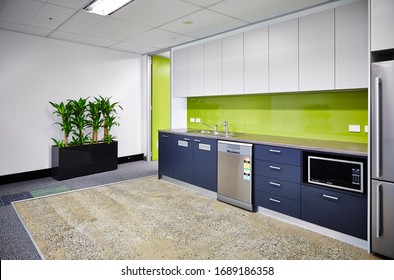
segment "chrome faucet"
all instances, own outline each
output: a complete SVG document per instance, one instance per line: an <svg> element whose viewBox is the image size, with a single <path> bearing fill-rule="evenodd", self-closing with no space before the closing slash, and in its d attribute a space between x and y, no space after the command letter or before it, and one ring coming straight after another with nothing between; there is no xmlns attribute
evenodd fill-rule
<svg viewBox="0 0 394 280"><path fill-rule="evenodd" d="M214 131L212 132L217 132L217 125L215 124L213 128L209 125L203 122L201 124L205 125L211 129L212 130Z"/></svg>
<svg viewBox="0 0 394 280"><path fill-rule="evenodd" d="M227 136L229 134L228 127L228 123L229 122L225 121L221 124L223 124L225 128L225 135Z"/></svg>

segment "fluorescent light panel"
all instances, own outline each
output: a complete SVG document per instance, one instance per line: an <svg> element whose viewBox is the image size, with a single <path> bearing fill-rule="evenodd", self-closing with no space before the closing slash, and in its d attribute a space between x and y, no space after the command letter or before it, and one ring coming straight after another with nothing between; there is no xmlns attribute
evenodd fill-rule
<svg viewBox="0 0 394 280"><path fill-rule="evenodd" d="M87 12L105 16L109 15L120 9L131 2L135 1L133 0L96 0L92 2L87 6L83 9Z"/></svg>

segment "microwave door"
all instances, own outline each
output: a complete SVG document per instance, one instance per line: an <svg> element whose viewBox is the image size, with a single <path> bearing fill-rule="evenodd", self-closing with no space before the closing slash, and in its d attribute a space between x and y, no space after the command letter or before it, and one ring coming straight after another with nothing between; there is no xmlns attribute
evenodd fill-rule
<svg viewBox="0 0 394 280"><path fill-rule="evenodd" d="M372 90L371 109L371 148L372 164L371 175L374 179L394 182L394 144L394 60L391 61L387 61L372 63L371 70L371 86Z"/></svg>

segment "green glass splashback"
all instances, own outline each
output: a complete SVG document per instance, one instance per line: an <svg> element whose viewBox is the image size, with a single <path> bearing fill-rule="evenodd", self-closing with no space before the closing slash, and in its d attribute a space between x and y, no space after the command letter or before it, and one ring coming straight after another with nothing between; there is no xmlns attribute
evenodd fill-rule
<svg viewBox="0 0 394 280"><path fill-rule="evenodd" d="M367 143L368 137L364 129L368 122L368 90L359 91L329 92L259 95L241 95L231 96L197 97L187 98L188 128L207 129L208 127L200 123L190 122L190 118L200 118L202 122L206 123L211 126L217 124L220 131L225 128L220 124L224 121L229 121L229 131L293 137L352 142ZM361 133L349 132L349 125L360 125Z"/></svg>

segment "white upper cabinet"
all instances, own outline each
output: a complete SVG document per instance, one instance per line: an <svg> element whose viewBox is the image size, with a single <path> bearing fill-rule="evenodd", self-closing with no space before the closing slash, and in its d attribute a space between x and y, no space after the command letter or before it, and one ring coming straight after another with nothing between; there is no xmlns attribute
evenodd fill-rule
<svg viewBox="0 0 394 280"><path fill-rule="evenodd" d="M204 43L204 95L222 95L222 40L218 39Z"/></svg>
<svg viewBox="0 0 394 280"><path fill-rule="evenodd" d="M243 76L244 78L243 63L244 57L243 33L242 33L228 37L222 38L223 50L223 94L243 94Z"/></svg>
<svg viewBox="0 0 394 280"><path fill-rule="evenodd" d="M268 92L268 27L264 27L250 31L244 33L244 93L247 94L260 93L264 93Z"/></svg>
<svg viewBox="0 0 394 280"><path fill-rule="evenodd" d="M286 22L279 23L269 26L269 92L291 92L298 91L298 19L294 19Z"/></svg>
<svg viewBox="0 0 394 280"><path fill-rule="evenodd" d="M173 84L173 97L187 97L188 86L187 85L188 76L187 69L187 64L188 52L187 48L182 49L175 50L174 49L172 58L173 62L173 76L172 80Z"/></svg>
<svg viewBox="0 0 394 280"><path fill-rule="evenodd" d="M335 85L334 81L335 77L334 60L335 62L334 51L334 10L332 9L326 11L302 17L299 20L299 91L324 90L334 89Z"/></svg>
<svg viewBox="0 0 394 280"><path fill-rule="evenodd" d="M394 34L393 30L394 24L394 0L371 0L371 51L376 51L381 50L390 49L394 48Z"/></svg>
<svg viewBox="0 0 394 280"><path fill-rule="evenodd" d="M198 45L192 46L188 48L188 57L187 80L188 96L202 96L204 93L204 68L203 61L204 57L203 46L204 45L200 44Z"/></svg>
<svg viewBox="0 0 394 280"><path fill-rule="evenodd" d="M349 5L342 6L335 9L335 54L336 52L335 63L336 67L335 72L335 77L336 89L363 88L368 88L368 0L362 0Z"/></svg>

